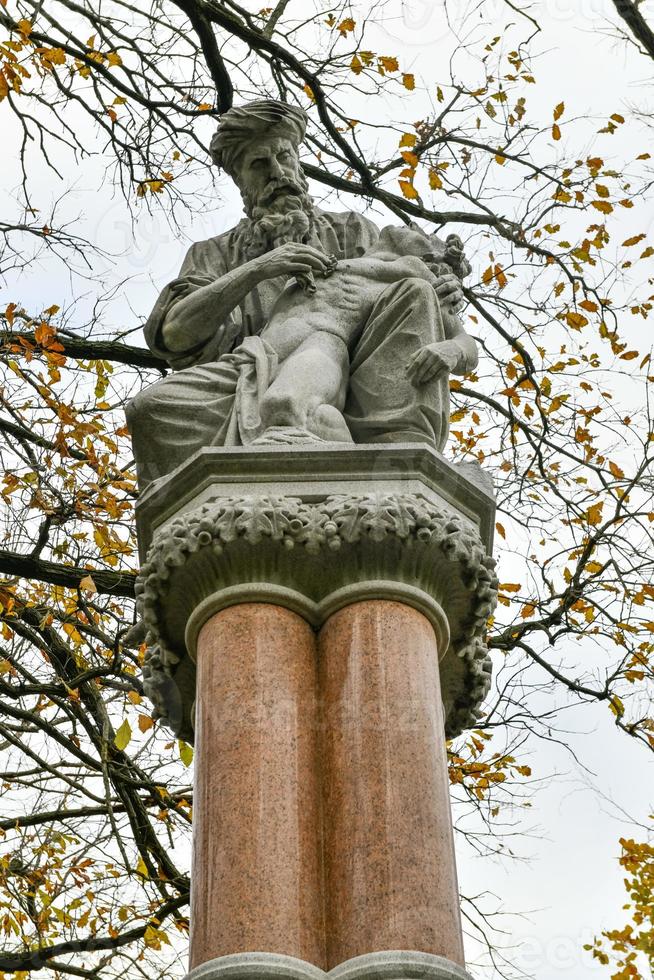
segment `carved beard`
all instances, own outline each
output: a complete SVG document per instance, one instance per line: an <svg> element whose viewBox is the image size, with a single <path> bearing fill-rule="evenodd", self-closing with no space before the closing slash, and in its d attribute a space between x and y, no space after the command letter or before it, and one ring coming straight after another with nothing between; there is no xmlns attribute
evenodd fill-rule
<svg viewBox="0 0 654 980"><path fill-rule="evenodd" d="M246 213L250 219L243 230L242 242L249 256L255 257L288 242L306 243L312 236L315 220L312 200L307 191L308 185L302 174L298 179L280 178L270 182L260 200L254 202L245 190L242 194Z"/></svg>

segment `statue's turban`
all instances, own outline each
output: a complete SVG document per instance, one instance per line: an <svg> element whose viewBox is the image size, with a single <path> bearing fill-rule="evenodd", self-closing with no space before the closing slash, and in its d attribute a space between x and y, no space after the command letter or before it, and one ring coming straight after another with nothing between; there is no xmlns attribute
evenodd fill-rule
<svg viewBox="0 0 654 980"><path fill-rule="evenodd" d="M221 118L216 132L211 142L210 151L215 164L233 176L240 156L248 145L270 132L289 139L298 147L304 137L307 123L306 113L300 108L273 100L258 100L228 110Z"/></svg>

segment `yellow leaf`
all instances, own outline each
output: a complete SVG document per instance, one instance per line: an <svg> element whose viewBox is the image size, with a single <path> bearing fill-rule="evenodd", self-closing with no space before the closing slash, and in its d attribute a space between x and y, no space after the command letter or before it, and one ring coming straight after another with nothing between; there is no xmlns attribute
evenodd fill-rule
<svg viewBox="0 0 654 980"><path fill-rule="evenodd" d="M406 180L399 180L399 185L405 198L412 200L418 199L419 195L412 183Z"/></svg>
<svg viewBox="0 0 654 980"><path fill-rule="evenodd" d="M553 199L562 203L569 203L572 199L572 195L566 191L561 188L559 188L553 196Z"/></svg>
<svg viewBox="0 0 654 980"><path fill-rule="evenodd" d="M114 744L121 752L126 748L130 741L132 736L131 728L127 719L125 719L117 731L114 740Z"/></svg>
<svg viewBox="0 0 654 980"><path fill-rule="evenodd" d="M395 72L399 70L399 65L398 61L396 57L386 56L380 56L379 61L380 67L385 71L391 73Z"/></svg>
<svg viewBox="0 0 654 980"><path fill-rule="evenodd" d="M496 521L495 527L497 531L503 539L506 539L506 534L505 529L501 523L497 522Z"/></svg>
<svg viewBox="0 0 654 980"><path fill-rule="evenodd" d="M31 34L32 28L32 22L27 19L20 19L17 23L17 28L20 33L26 38Z"/></svg>
<svg viewBox="0 0 654 980"><path fill-rule="evenodd" d="M614 209L612 204L610 202L603 200L598 200L590 202L594 208L602 213L607 214L612 213Z"/></svg>
<svg viewBox="0 0 654 980"><path fill-rule="evenodd" d="M609 469L611 473L616 479L620 479L624 478L624 473L620 466L619 466L613 461L609 461Z"/></svg>
<svg viewBox="0 0 654 980"><path fill-rule="evenodd" d="M591 574L596 574L602 571L603 566L600 562L594 561L588 561L585 566L585 570Z"/></svg>
<svg viewBox="0 0 654 980"><path fill-rule="evenodd" d="M178 744L180 758L184 765L188 768L191 764L193 760L193 748L185 742L179 739Z"/></svg>
<svg viewBox="0 0 654 980"><path fill-rule="evenodd" d="M572 328L576 330L582 329L589 321L584 315L574 311L568 311L565 316L566 323Z"/></svg>
<svg viewBox="0 0 654 980"><path fill-rule="evenodd" d="M202 102L197 107L197 111L203 112L210 111L213 107L212 103Z"/></svg>
<svg viewBox="0 0 654 980"><path fill-rule="evenodd" d="M407 90L412 91L415 89L415 76L411 73L404 73L402 78L402 82L404 86Z"/></svg>
<svg viewBox="0 0 654 980"><path fill-rule="evenodd" d="M521 618L525 619L531 617L534 613L536 608L534 604L529 603L524 605L521 611Z"/></svg>
<svg viewBox="0 0 654 980"><path fill-rule="evenodd" d="M123 64L122 59L119 54L115 51L110 51L107 55L107 59L109 66L119 66Z"/></svg>
<svg viewBox="0 0 654 980"><path fill-rule="evenodd" d="M646 238L646 234L642 233L641 234L631 237L626 240L622 243L623 246L628 247L633 246L638 244Z"/></svg>
<svg viewBox="0 0 654 980"><path fill-rule="evenodd" d="M431 168L429 171L429 185L432 190L437 190L443 188L443 183L441 178L439 174L435 169Z"/></svg>
<svg viewBox="0 0 654 980"><path fill-rule="evenodd" d="M588 522L591 526L596 526L600 524L602 515L603 505L604 507L603 500L591 506L587 511L585 515Z"/></svg>
<svg viewBox="0 0 654 980"><path fill-rule="evenodd" d="M139 714L138 719L138 726L141 733L145 733L149 730L154 727L154 721L150 716L146 715Z"/></svg>
<svg viewBox="0 0 654 980"><path fill-rule="evenodd" d="M565 110L565 103L561 102L555 107L554 112L554 120L557 121L561 118Z"/></svg>
<svg viewBox="0 0 654 980"><path fill-rule="evenodd" d="M409 150L404 150L401 154L403 159L410 167L415 168L417 167L419 162L419 158L416 154Z"/></svg>
<svg viewBox="0 0 654 980"><path fill-rule="evenodd" d="M561 141L561 130L558 124L554 123L552 127L552 137L554 141Z"/></svg>
<svg viewBox="0 0 654 980"><path fill-rule="evenodd" d="M409 133L404 133L399 143L399 147L407 147L411 148L414 147L417 141L417 135Z"/></svg>
<svg viewBox="0 0 654 980"><path fill-rule="evenodd" d="M141 856L140 855L138 860L136 868L136 872L145 878L149 878L149 873L146 865Z"/></svg>
<svg viewBox="0 0 654 980"><path fill-rule="evenodd" d="M340 22L337 28L341 36L346 37L348 33L354 31L356 22L350 17L349 17Z"/></svg>
<svg viewBox="0 0 654 980"><path fill-rule="evenodd" d="M519 592L521 588L521 584L509 583L504 583L499 585L499 589L504 592L515 593Z"/></svg>

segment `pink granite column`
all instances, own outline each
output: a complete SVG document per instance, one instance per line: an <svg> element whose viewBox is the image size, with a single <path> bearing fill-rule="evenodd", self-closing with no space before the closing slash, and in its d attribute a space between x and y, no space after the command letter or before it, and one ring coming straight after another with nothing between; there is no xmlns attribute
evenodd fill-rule
<svg viewBox="0 0 654 980"><path fill-rule="evenodd" d="M436 637L431 624L421 613L399 602L376 600L355 603L330 616L319 636L319 682L324 706L323 789L326 905L327 969L360 954L386 950L412 950L441 955L462 966L464 962L451 816Z"/></svg>
<svg viewBox="0 0 654 980"><path fill-rule="evenodd" d="M282 607L260 603L249 603L228 608L214 615L202 628L197 645L197 677L194 824L191 918L191 968L222 955L252 951L285 954L322 966L324 957L323 905L321 895L318 769L316 755L316 643L313 631L301 617Z"/></svg>

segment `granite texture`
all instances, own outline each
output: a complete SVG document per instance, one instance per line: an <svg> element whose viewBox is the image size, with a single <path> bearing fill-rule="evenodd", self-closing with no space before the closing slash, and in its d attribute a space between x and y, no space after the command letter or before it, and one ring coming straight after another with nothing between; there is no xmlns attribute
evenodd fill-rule
<svg viewBox="0 0 654 980"><path fill-rule="evenodd" d="M316 707L316 644L314 632L301 618L286 609L265 604L244 604L223 610L204 625L197 642L198 694L196 705L196 738L191 923L191 967L239 950L265 950L322 965L324 954L321 882Z"/></svg>
<svg viewBox="0 0 654 980"><path fill-rule="evenodd" d="M419 494L372 493L335 496L309 503L294 497L263 497L219 498L177 517L158 530L135 586L140 612L150 632L144 672L145 687L158 712L183 739L192 740L191 715L194 687L193 640L203 620L223 606L256 599L290 606L317 627L335 610L361 598L400 599L429 616L442 642L441 687L445 704L447 732L451 737L475 722L490 685L490 662L484 642L486 620L494 608L497 582L493 560L486 552L474 525L451 509Z"/></svg>
<svg viewBox="0 0 654 980"><path fill-rule="evenodd" d="M398 602L370 601L351 605L331 616L319 634L319 686L323 709L323 742L322 747L327 963L330 968L359 955L383 949L417 949L464 964L436 642L430 623L418 611Z"/></svg>
<svg viewBox="0 0 654 980"><path fill-rule="evenodd" d="M227 956L208 962L195 969L187 976L186 980L473 980L467 971L441 957L419 952L401 950L397 951L384 951L360 956L340 964L329 972L324 972L312 964L288 957L264 953L244 953Z"/></svg>

